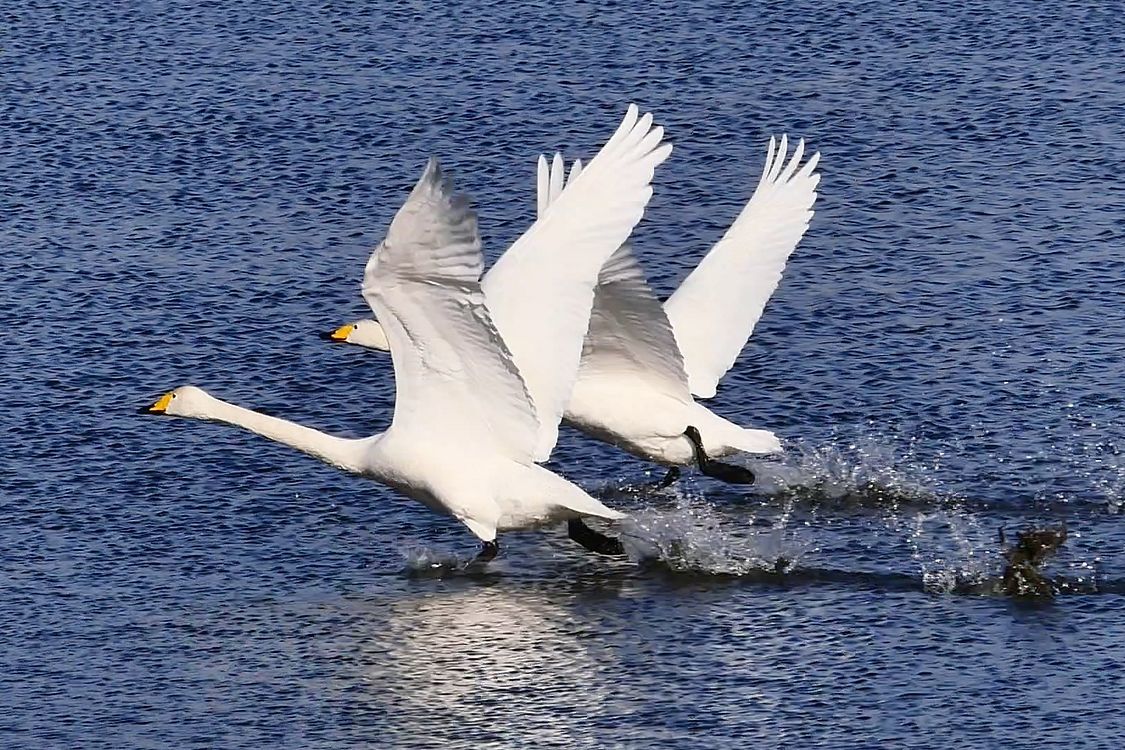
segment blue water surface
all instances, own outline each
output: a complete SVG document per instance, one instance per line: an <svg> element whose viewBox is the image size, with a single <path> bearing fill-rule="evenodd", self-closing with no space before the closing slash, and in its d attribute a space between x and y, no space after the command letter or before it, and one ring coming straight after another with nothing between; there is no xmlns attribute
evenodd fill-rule
<svg viewBox="0 0 1125 750"><path fill-rule="evenodd" d="M16 748L855 748L1048 747L1121 748L1125 597L1125 442L1121 430L1125 340L1125 28L1113 3L776 1L611 3L136 2L37 0L0 11L0 406L0 746ZM315 335L368 313L358 291L363 264L428 157L435 153L476 206L491 261L534 219L534 158L542 151L589 157L633 101L654 112L677 150L662 169L634 246L656 289L668 295L732 220L755 186L769 136L785 132L823 154L817 213L756 331L711 406L736 422L772 429L787 441L783 459L753 462L761 481L750 492L691 474L670 492L635 491L660 471L566 429L551 466L633 517L625 529L633 559L592 558L557 530L506 535L497 562L455 574L447 564L474 552L466 529L380 486L232 428L136 414L164 390L190 382L232 401L345 435L369 435L388 424L395 395L389 360L355 348L329 346ZM1066 523L1070 537L1049 570L1061 591L1053 600L1021 601L988 593L1002 562L997 529Z"/></svg>

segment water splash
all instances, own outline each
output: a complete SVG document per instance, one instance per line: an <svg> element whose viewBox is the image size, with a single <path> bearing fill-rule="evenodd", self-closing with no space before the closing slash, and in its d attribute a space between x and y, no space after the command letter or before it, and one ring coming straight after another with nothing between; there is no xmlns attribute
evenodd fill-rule
<svg viewBox="0 0 1125 750"><path fill-rule="evenodd" d="M800 541L788 530L792 508L791 503L773 519L747 518L744 513L732 518L701 497L679 488L674 493L674 506L670 509L647 509L633 513L622 525L622 539L632 560L643 562L658 561L676 571L691 571L717 575L740 575L763 571L781 572L795 567L811 547Z"/></svg>
<svg viewBox="0 0 1125 750"><path fill-rule="evenodd" d="M750 465L759 478L754 488L765 494L790 498L801 503L824 507L855 509L871 508L895 511L904 506L935 505L944 502L933 479L943 454L924 463L920 459L914 441L909 441L905 449L899 448L876 436L865 435L848 440L836 440L823 445L800 441L792 445L781 461L759 461Z"/></svg>
<svg viewBox="0 0 1125 750"><path fill-rule="evenodd" d="M450 551L421 546L408 548L404 552L404 573L411 578L445 578L457 576L478 576L490 570L496 572L495 567L490 568L488 564L478 561L475 555L458 554Z"/></svg>
<svg viewBox="0 0 1125 750"><path fill-rule="evenodd" d="M995 541L988 541L979 519L971 514L954 511L940 511L930 513L920 512L909 518L901 519L908 532L906 539L913 561L920 571L923 590L932 593L954 593L982 585L997 573L996 552L998 547Z"/></svg>
<svg viewBox="0 0 1125 750"><path fill-rule="evenodd" d="M1093 489L1105 502L1107 511L1114 515L1120 513L1125 506L1125 458L1115 444L1098 443L1085 449L1086 460L1084 465L1090 474Z"/></svg>
<svg viewBox="0 0 1125 750"><path fill-rule="evenodd" d="M843 510L873 510L883 526L903 540L924 592L1002 595L1000 582L1005 560L996 534L1001 521L989 513L1007 504L974 502L955 491L942 490L938 479L950 455L941 450L925 455L916 440L867 434L847 440L838 440L822 445L804 442L794 445L782 462L757 462L753 467L760 479L757 488L783 500L787 517L797 503L808 508L813 519ZM1085 470L1085 476L1100 476L1100 489L1112 513L1120 508L1125 490L1125 455L1100 444L1077 461ZM1098 590L1097 561L1072 560L1067 570L1054 577L1056 593L1089 593ZM1016 497L1008 507L1017 512L1033 507L1040 511L1050 509ZM1076 510L1071 497L1057 499L1057 510L1065 516Z"/></svg>
<svg viewBox="0 0 1125 750"><path fill-rule="evenodd" d="M804 505L848 511L879 510L904 511L908 509L933 510L951 506L1045 512L1062 518L1077 513L1119 513L1125 506L1125 449L1103 435L1073 426L1029 452L1013 456L1003 445L988 444L986 450L958 436L945 436L938 442L917 437L905 429L892 430L871 423L838 428L825 442L791 441L781 459L752 461L749 466L758 474L757 490L769 495L791 495Z"/></svg>

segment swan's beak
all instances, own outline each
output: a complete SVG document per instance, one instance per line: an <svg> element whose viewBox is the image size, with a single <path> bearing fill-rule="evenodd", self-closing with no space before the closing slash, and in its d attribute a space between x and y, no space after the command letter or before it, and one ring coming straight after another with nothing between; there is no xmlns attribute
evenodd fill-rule
<svg viewBox="0 0 1125 750"><path fill-rule="evenodd" d="M164 414L173 397L173 392L168 392L162 396L153 404L147 408L143 407L140 409L140 413Z"/></svg>
<svg viewBox="0 0 1125 750"><path fill-rule="evenodd" d="M346 342L348 338L354 329L355 326L351 324L346 324L327 334L322 334L322 337L329 341L338 342Z"/></svg>

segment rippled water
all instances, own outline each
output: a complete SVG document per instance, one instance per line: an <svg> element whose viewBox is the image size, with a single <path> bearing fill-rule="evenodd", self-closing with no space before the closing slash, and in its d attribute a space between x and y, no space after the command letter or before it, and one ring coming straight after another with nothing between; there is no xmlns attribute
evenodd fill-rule
<svg viewBox="0 0 1125 750"><path fill-rule="evenodd" d="M0 34L0 249L3 253L0 405L0 745L7 747L1029 747L1120 747L1125 577L1125 439L1121 438L1125 205L1125 37L1112 4L823 2L594 4L120 3L60 1L5 8ZM693 476L668 493L640 492L650 467L566 431L553 466L634 517L623 527L631 561L592 559L558 532L508 535L498 562L456 571L475 543L462 528L374 485L228 427L139 417L134 410L179 383L342 434L365 435L386 424L394 398L389 363L357 349L328 347L313 335L366 312L357 291L362 265L428 154L437 153L478 206L488 254L494 258L533 218L533 156L551 148L588 156L632 99L655 111L675 146L635 245L657 288L667 294L734 216L754 185L769 133L789 132L824 153L818 214L746 351L712 404L722 414L784 435L786 458L755 464L763 481L752 494ZM1065 522L1071 536L1049 569L1063 592L1052 601L1017 601L987 592L1002 563L996 531Z"/></svg>

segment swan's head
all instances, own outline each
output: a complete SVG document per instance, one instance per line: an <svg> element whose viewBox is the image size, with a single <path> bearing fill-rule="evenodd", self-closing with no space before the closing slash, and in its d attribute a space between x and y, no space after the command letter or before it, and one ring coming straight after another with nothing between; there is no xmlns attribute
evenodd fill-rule
<svg viewBox="0 0 1125 750"><path fill-rule="evenodd" d="M183 386L161 396L152 406L141 408L141 413L187 417L202 417L205 413L205 407L213 400L206 392L199 388L192 386Z"/></svg>
<svg viewBox="0 0 1125 750"><path fill-rule="evenodd" d="M384 351L390 351L389 343L384 330L378 322L372 319L362 319L342 326L326 336L330 341L354 344L369 348Z"/></svg>

